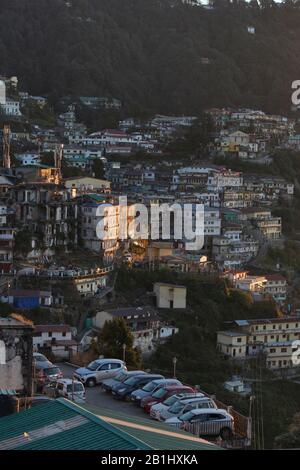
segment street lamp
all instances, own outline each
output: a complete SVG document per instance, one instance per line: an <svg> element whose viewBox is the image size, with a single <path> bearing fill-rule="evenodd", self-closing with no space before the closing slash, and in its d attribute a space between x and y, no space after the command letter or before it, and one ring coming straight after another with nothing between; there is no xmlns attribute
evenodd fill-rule
<svg viewBox="0 0 300 470"><path fill-rule="evenodd" d="M173 362L173 377L176 378L176 369L177 359L174 355L172 362Z"/></svg>

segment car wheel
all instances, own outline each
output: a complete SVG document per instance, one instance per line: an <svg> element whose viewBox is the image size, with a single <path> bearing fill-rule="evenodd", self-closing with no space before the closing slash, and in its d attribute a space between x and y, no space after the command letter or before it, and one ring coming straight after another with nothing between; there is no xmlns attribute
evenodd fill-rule
<svg viewBox="0 0 300 470"><path fill-rule="evenodd" d="M232 430L229 428L223 428L222 430L221 428L220 435L223 440L228 440L232 438L233 436Z"/></svg>
<svg viewBox="0 0 300 470"><path fill-rule="evenodd" d="M87 380L86 383L87 387L94 387L96 384L96 380L93 378L91 378Z"/></svg>

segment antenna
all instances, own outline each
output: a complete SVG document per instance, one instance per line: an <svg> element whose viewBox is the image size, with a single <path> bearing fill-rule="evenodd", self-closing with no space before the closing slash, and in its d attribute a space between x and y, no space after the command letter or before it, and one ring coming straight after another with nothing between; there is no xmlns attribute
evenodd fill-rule
<svg viewBox="0 0 300 470"><path fill-rule="evenodd" d="M8 125L4 125L3 130L3 166L8 169L11 167L10 152L10 126Z"/></svg>

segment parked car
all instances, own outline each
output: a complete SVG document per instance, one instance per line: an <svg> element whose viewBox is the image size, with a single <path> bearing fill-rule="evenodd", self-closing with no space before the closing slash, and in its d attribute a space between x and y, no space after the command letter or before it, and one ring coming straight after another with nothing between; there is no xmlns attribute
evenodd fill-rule
<svg viewBox="0 0 300 470"><path fill-rule="evenodd" d="M234 433L234 418L224 409L205 409L197 408L189 411L176 418L170 418L164 422L173 426L177 426L183 429L187 430L191 429L197 436L221 436L222 439L231 439Z"/></svg>
<svg viewBox="0 0 300 470"><path fill-rule="evenodd" d="M145 373L146 372L135 370L137 371L127 371L123 370L117 374L114 378L104 380L101 385L103 390L107 392L111 392L113 386L118 385L123 382L128 378L135 375L140 375Z"/></svg>
<svg viewBox="0 0 300 470"><path fill-rule="evenodd" d="M150 413L150 417L154 419L160 420L160 415L178 401L182 399L194 398L199 397L204 397L203 393L193 391L192 387L188 391L183 393L179 393L175 395L173 395L163 401L163 402L155 404L156 405L151 406Z"/></svg>
<svg viewBox="0 0 300 470"><path fill-rule="evenodd" d="M204 396L202 397L192 398L186 399L182 399L178 401L168 409L161 412L160 416L160 420L165 421L170 418L177 417L193 409L200 408L209 408L216 409L217 407L213 400L208 397Z"/></svg>
<svg viewBox="0 0 300 470"><path fill-rule="evenodd" d="M77 403L85 403L85 390L84 385L79 381L68 378L66 379L60 379L55 383L51 383L45 386L43 390L43 393L48 396L54 398L63 397L73 401Z"/></svg>
<svg viewBox="0 0 300 470"><path fill-rule="evenodd" d="M155 374L143 374L131 377L126 380L117 387L113 388L112 393L115 398L121 398L125 399L128 396L134 391L142 387L148 383L154 381L152 380L164 379L163 375Z"/></svg>
<svg viewBox="0 0 300 470"><path fill-rule="evenodd" d="M115 377L119 372L123 371L127 371L127 367L123 361L118 359L98 359L93 361L85 367L82 367L76 370L73 375L77 379L87 386L92 387L103 382L106 379Z"/></svg>
<svg viewBox="0 0 300 470"><path fill-rule="evenodd" d="M138 389L133 392L132 392L130 397L133 402L137 404L140 404L141 400L146 397L151 396L152 392L153 393L160 388L167 385L182 385L182 384L179 380L175 379L160 379L158 380L152 380L154 381L148 383L143 387Z"/></svg>
<svg viewBox="0 0 300 470"><path fill-rule="evenodd" d="M188 392L193 392L193 389L191 387L182 385L168 385L160 388L156 390L149 396L144 397L141 401L141 406L145 412L150 413L150 410L153 405L164 402L168 398L179 393Z"/></svg>
<svg viewBox="0 0 300 470"><path fill-rule="evenodd" d="M47 365L46 367L35 368L35 378L37 386L37 387L40 391L47 383L51 382L55 382L59 379L63 377L63 375L59 367L55 365L50 365L52 366Z"/></svg>
<svg viewBox="0 0 300 470"><path fill-rule="evenodd" d="M40 353L36 352L34 352L33 355L33 363L34 367L39 368L45 368L51 366L52 366L52 362L48 360L46 356Z"/></svg>

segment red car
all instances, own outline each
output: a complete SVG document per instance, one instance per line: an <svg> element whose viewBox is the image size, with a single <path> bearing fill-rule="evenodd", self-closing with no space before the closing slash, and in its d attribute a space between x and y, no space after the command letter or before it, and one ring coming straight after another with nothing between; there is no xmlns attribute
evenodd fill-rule
<svg viewBox="0 0 300 470"><path fill-rule="evenodd" d="M145 397L141 401L141 406L145 412L150 413L150 410L153 405L162 402L172 395L182 393L193 393L196 391L192 387L183 385L172 385L168 386L162 387L157 390L150 396Z"/></svg>

